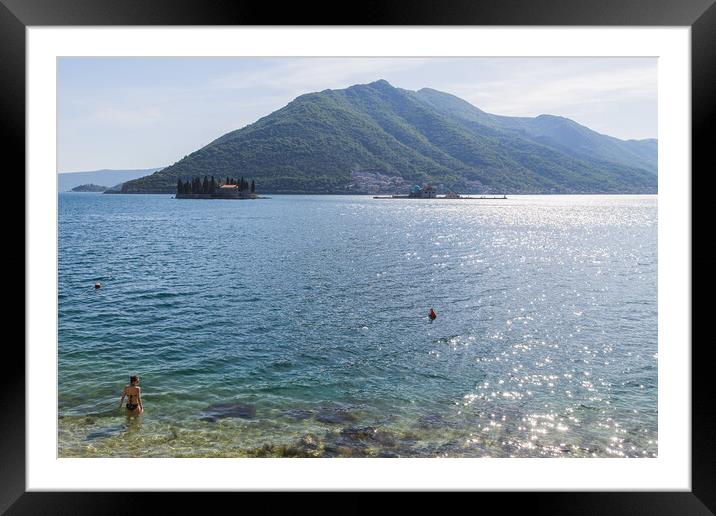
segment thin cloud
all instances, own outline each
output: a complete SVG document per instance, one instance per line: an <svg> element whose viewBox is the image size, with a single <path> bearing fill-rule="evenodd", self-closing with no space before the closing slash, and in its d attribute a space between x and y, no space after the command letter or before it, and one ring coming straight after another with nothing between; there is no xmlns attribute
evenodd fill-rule
<svg viewBox="0 0 716 516"><path fill-rule="evenodd" d="M230 74L212 81L210 86L219 89L245 90L255 88L296 93L300 94L334 88L343 88L359 82L370 82L381 78L385 74L393 74L419 68L425 65L428 60L419 58L378 58L374 59L356 58L300 58L268 68L242 73Z"/></svg>
<svg viewBox="0 0 716 516"><path fill-rule="evenodd" d="M567 111L573 106L588 103L601 103L607 105L612 105L633 100L656 99L657 94L655 70L638 69L613 72L597 72L575 77L558 77L536 80L523 76L519 81L509 78L473 84L457 84L452 87L455 94L484 110L492 113L515 116L532 116L545 113L557 113Z"/></svg>

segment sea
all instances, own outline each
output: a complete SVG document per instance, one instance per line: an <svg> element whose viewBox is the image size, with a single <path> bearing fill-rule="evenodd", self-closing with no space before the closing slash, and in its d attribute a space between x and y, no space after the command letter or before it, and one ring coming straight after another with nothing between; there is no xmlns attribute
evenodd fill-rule
<svg viewBox="0 0 716 516"><path fill-rule="evenodd" d="M166 195L112 195L60 192L58 215L58 457L656 457L658 452L657 255L657 196L512 196L498 200L374 199L370 196L276 195L254 200L189 200ZM136 417L120 407L120 395L131 374L140 376L144 413Z"/></svg>

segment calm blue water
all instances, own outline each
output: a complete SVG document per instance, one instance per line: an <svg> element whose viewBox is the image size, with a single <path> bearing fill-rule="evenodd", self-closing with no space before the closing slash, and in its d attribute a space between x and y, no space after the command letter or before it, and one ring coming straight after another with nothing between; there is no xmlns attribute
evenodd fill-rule
<svg viewBox="0 0 716 516"><path fill-rule="evenodd" d="M657 456L657 196L517 196L499 201L375 200L367 196L275 196L261 201L177 200L169 196L60 193L59 202L59 456L343 456L426 457ZM146 413L131 419L118 407L120 393L130 374L140 375ZM432 306L439 316L432 324L425 315Z"/></svg>

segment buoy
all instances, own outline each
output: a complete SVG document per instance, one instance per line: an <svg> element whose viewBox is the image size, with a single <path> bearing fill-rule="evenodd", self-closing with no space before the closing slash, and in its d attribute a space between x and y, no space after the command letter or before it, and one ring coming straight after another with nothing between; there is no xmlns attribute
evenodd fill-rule
<svg viewBox="0 0 716 516"><path fill-rule="evenodd" d="M433 309L432 307L429 312L429 318L432 320L436 319L437 315Z"/></svg>
<svg viewBox="0 0 716 516"><path fill-rule="evenodd" d="M96 290L101 288L101 284L100 282L96 282L94 286Z"/></svg>

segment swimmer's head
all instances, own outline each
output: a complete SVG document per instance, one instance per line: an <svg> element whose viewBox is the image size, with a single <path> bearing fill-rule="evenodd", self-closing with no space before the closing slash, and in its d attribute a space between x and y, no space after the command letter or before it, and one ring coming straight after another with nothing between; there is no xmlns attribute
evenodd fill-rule
<svg viewBox="0 0 716 516"><path fill-rule="evenodd" d="M136 375L134 375L130 377L130 383L134 385L138 384L139 382L139 377Z"/></svg>

